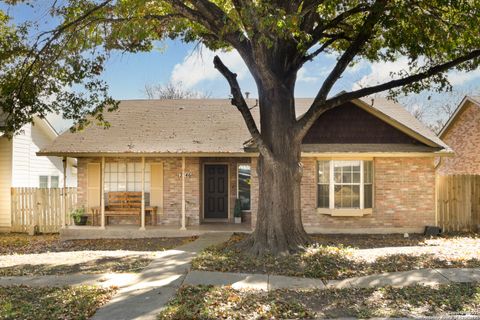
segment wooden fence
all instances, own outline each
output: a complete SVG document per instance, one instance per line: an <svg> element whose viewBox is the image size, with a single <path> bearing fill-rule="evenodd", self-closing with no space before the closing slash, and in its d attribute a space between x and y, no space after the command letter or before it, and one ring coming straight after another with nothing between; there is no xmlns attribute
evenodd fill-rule
<svg viewBox="0 0 480 320"><path fill-rule="evenodd" d="M446 176L437 176L436 182L437 202L437 217L438 225L445 231L479 231L480 225L480 175L450 175Z"/></svg>
<svg viewBox="0 0 480 320"><path fill-rule="evenodd" d="M36 228L38 232L47 233L58 232L62 224L62 216L65 212L69 212L76 206L77 192L77 188L66 188L66 210L64 207L63 188L11 188L12 199L12 204L11 208L12 216L12 225L11 230L14 232L32 232ZM64 217L67 224L70 222L70 218Z"/></svg>

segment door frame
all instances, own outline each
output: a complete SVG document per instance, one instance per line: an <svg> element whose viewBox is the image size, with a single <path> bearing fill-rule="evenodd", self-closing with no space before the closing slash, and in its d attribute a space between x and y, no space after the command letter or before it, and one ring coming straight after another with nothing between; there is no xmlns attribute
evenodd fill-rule
<svg viewBox="0 0 480 320"><path fill-rule="evenodd" d="M230 222L232 217L231 218L230 201L230 185L231 181L230 174L230 166L229 162L203 162L202 165L202 171L201 188L202 192L201 199L201 222ZM205 183L205 165L227 165L227 189L228 187L227 194L227 218L205 218L204 212L205 198L205 189L204 191Z"/></svg>

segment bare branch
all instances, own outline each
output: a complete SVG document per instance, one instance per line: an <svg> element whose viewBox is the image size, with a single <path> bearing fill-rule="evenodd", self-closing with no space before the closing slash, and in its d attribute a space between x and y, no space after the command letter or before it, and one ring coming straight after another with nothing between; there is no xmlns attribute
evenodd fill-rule
<svg viewBox="0 0 480 320"><path fill-rule="evenodd" d="M237 80L237 75L229 70L224 64L218 56L215 56L213 62L214 62L214 66L225 78L228 82L231 90L232 98L231 103L239 110L243 117L249 131L257 145L261 153L266 157L272 157L271 151L268 147L264 142L259 131L248 106L244 98Z"/></svg>
<svg viewBox="0 0 480 320"><path fill-rule="evenodd" d="M373 94L407 85L412 83L421 81L440 73L445 72L454 67L473 59L480 58L480 49L478 50L474 50L464 55L445 63L434 66L422 72L399 79L394 80L381 84L345 93L340 94L327 100L322 103L316 100L302 118L297 121L298 135L302 138L311 126L322 113L346 102Z"/></svg>

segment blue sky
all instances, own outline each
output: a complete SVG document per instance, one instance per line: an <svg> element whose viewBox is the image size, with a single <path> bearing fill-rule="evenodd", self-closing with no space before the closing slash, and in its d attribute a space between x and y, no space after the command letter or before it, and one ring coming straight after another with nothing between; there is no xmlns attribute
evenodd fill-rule
<svg viewBox="0 0 480 320"><path fill-rule="evenodd" d="M230 52L214 53L202 47L183 43L179 41L168 41L158 45L158 50L148 53L126 54L114 53L107 64L103 79L109 84L111 95L116 99L134 99L145 98L144 89L145 85L164 84L170 81L183 83L183 85L194 90L209 93L212 98L226 98L230 95L227 83L213 67L212 59L215 54L219 54L226 65L238 74L238 78L243 91L251 92L251 97L257 97L257 92L254 82L242 60L236 52ZM457 103L464 94L479 94L480 84L480 70L468 74L460 73L450 73L450 79L454 87L455 93L434 94L432 100L427 100L428 93L414 95L402 100L411 110L428 104L430 109L427 113L426 121L432 121L440 116L436 111L442 103ZM361 85L369 85L390 79L390 72L400 70L406 66L406 61L401 59L395 63L388 63L370 64L366 62L360 62L348 70L332 91L350 90ZM335 56L326 56L308 64L299 72L295 95L298 97L311 97L315 95L325 76L335 62ZM24 5L6 8L4 4L0 4L0 9L6 10L14 19L18 23L28 20L38 22L41 28L46 29L53 26L46 13L50 1L42 0L34 2L39 6L34 10ZM58 129L62 129L65 125L57 119L53 119Z"/></svg>

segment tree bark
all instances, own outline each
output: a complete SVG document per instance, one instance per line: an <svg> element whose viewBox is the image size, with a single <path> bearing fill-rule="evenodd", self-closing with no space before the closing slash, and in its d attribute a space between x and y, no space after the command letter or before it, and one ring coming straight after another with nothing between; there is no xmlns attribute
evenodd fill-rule
<svg viewBox="0 0 480 320"><path fill-rule="evenodd" d="M295 122L294 79L284 79L267 86L259 87L259 99L261 134L264 142L272 152L267 158L260 152L257 168L259 188L257 218L255 229L249 238L241 245L249 252L254 255L284 255L300 250L309 242L309 238L305 231L302 223L301 212L300 184L302 176L301 153L301 139L295 136L294 128Z"/></svg>

